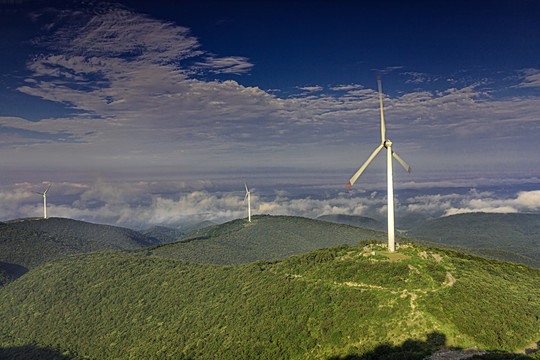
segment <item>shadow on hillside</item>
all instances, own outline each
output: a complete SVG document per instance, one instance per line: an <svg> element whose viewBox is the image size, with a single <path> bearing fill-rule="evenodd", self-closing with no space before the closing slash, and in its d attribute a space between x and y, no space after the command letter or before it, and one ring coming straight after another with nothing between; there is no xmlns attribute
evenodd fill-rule
<svg viewBox="0 0 540 360"><path fill-rule="evenodd" d="M85 357L65 355L60 352L60 351L49 348L41 347L30 345L25 345L23 346L12 347L4 348L0 347L0 360L75 360L90 359L89 357ZM193 360L190 357L185 360Z"/></svg>
<svg viewBox="0 0 540 360"><path fill-rule="evenodd" d="M58 351L53 349L34 346L32 345L26 345L22 346L4 348L0 347L0 360L33 360L37 359L42 360L69 360L80 359L77 357L75 357L64 355Z"/></svg>
<svg viewBox="0 0 540 360"><path fill-rule="evenodd" d="M11 263L3 262L0 261L0 270L1 270L5 271L8 277L9 277L8 282L14 281L15 280L23 275L29 271L26 267L16 264Z"/></svg>
<svg viewBox="0 0 540 360"><path fill-rule="evenodd" d="M429 358L431 355L444 348L446 344L446 337L443 333L433 332L427 335L426 341L408 339L399 346L395 346L388 344L382 344L378 346L371 352L360 355L354 355L339 356L328 358L328 360L419 360ZM512 354L499 352L497 353L491 353L483 355L475 355L469 354L468 359L489 360L496 360L517 359L521 360L534 359L528 356L519 354ZM456 353L450 354L448 353L439 353L432 358L438 360L465 358ZM458 352L466 352L466 350L460 349L452 349Z"/></svg>

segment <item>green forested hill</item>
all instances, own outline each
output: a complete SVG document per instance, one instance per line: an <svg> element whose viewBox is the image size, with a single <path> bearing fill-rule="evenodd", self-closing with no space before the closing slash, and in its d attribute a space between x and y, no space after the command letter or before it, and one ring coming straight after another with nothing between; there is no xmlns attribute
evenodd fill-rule
<svg viewBox="0 0 540 360"><path fill-rule="evenodd" d="M479 248L470 248L426 241L415 239L409 239L420 246L435 247L443 249L447 249L468 254L501 261L527 265L540 270L540 260L533 259L533 258L516 253L502 250Z"/></svg>
<svg viewBox="0 0 540 360"><path fill-rule="evenodd" d="M540 271L523 266L482 259L450 251L399 243L397 253L387 254L380 245L365 243L355 247L344 245L290 257L284 260L262 261L236 266L201 264L131 252L118 251L69 256L34 269L15 281L0 289L0 355L52 351L63 355L57 358L123 359L421 359L443 346L465 348L476 347L503 352L524 348L540 339Z"/></svg>
<svg viewBox="0 0 540 360"><path fill-rule="evenodd" d="M193 231L212 226L217 225L213 222L209 221L204 221L197 223L183 224L171 227L157 225L147 229L141 231L141 233L152 238L159 240L160 243L165 243L172 242L180 240L187 234Z"/></svg>
<svg viewBox="0 0 540 360"><path fill-rule="evenodd" d="M73 253L94 251L102 244L91 241L83 241L79 238L67 236L56 236L52 234L31 229L28 229L8 223L0 223L0 261L20 265L28 268L32 268L54 259Z"/></svg>
<svg viewBox="0 0 540 360"><path fill-rule="evenodd" d="M178 229L161 226L155 226L141 231L141 233L152 238L159 240L160 243L165 244L163 243L173 242L181 239L185 235L184 231Z"/></svg>
<svg viewBox="0 0 540 360"><path fill-rule="evenodd" d="M61 237L74 237L86 241L100 242L107 245L109 249L134 249L142 247L154 245L157 240L144 235L142 233L126 228L108 225L90 223L82 221L65 218L50 218L46 219L36 219L16 220L8 222L11 225L26 229L47 233Z"/></svg>
<svg viewBox="0 0 540 360"><path fill-rule="evenodd" d="M71 254L113 249L135 249L155 244L156 240L145 236L137 232L128 229L105 225L98 225L69 219L55 218L47 219L23 219L0 223L0 261L9 264L7 272L11 275L18 276L12 270L18 266L29 269L61 257Z"/></svg>
<svg viewBox="0 0 540 360"><path fill-rule="evenodd" d="M198 262L226 265L246 263L258 260L284 258L291 255L304 253L315 249L344 244L356 244L360 241L369 239L382 240L386 239L387 235L381 232L345 225L299 217L285 216L254 216L251 223L244 219L240 219L195 231L187 235L179 242L157 246L153 248L141 250L145 253Z"/></svg>
<svg viewBox="0 0 540 360"><path fill-rule="evenodd" d="M540 262L540 214L522 214L469 213L449 216L429 221L409 231L407 235L434 242L470 248L479 248L506 251L522 255Z"/></svg>
<svg viewBox="0 0 540 360"><path fill-rule="evenodd" d="M338 223L351 225L368 229L382 231L387 231L386 224L372 218L368 217L354 215L335 214L331 215L326 215L320 216L316 219L325 221Z"/></svg>

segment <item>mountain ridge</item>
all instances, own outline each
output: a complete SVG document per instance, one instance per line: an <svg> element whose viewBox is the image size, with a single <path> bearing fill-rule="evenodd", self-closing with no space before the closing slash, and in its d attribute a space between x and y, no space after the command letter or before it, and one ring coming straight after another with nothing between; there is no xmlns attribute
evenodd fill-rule
<svg viewBox="0 0 540 360"><path fill-rule="evenodd" d="M512 213L504 214L479 212L453 215L431 220L408 231L409 236L432 242L471 248L486 248L496 250L508 251L528 257L540 262L540 214L520 213Z"/></svg>
<svg viewBox="0 0 540 360"><path fill-rule="evenodd" d="M32 218L30 219L18 219L4 222L0 222L0 261L10 265L3 266L6 280L18 277L27 270L67 255L105 250L135 249L155 245L159 241L143 235L133 230L109 225L94 224L82 221L63 218Z"/></svg>
<svg viewBox="0 0 540 360"><path fill-rule="evenodd" d="M344 244L356 244L363 240L384 240L388 236L382 232L341 224L301 217L288 216L255 215L250 223L245 219L237 219L226 223L197 230L185 235L181 240L173 243L162 244L140 251L145 253L198 262L225 265L234 265L261 260L281 259L292 255L299 254L320 248Z"/></svg>

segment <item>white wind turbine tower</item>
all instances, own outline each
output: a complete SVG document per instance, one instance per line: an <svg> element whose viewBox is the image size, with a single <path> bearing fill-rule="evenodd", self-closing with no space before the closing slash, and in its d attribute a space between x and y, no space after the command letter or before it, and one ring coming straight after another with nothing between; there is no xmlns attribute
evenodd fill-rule
<svg viewBox="0 0 540 360"><path fill-rule="evenodd" d="M50 184L44 192L33 192L43 196L43 214L44 212L43 218L46 219L47 219L47 210L46 195L51 186Z"/></svg>
<svg viewBox="0 0 540 360"><path fill-rule="evenodd" d="M246 196L245 194L244 202L245 202L247 198L248 206L248 221L251 222L251 217L250 200L250 192L249 190L246 182L244 182L246 191Z"/></svg>
<svg viewBox="0 0 540 360"><path fill-rule="evenodd" d="M346 185L347 191L351 187L366 168L382 149L384 146L387 150L387 180L388 218L388 249L391 253L395 251L394 214L393 174L392 165L392 156L410 173L411 169L407 163L392 150L392 142L386 138L386 129L384 117L382 87L380 75L377 76L380 108L381 136L381 143L373 152L361 167L352 177Z"/></svg>

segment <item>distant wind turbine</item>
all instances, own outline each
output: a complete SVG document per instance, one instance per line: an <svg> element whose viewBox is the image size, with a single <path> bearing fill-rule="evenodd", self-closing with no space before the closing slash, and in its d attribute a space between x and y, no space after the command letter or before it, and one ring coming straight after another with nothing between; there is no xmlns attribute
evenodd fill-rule
<svg viewBox="0 0 540 360"><path fill-rule="evenodd" d="M244 202L245 202L247 198L248 208L248 221L251 222L251 217L250 200L250 192L249 190L246 182L244 182L246 191L246 196L245 194Z"/></svg>
<svg viewBox="0 0 540 360"><path fill-rule="evenodd" d="M47 219L47 208L46 195L51 186L50 184L44 192L33 192L43 196L43 214L44 212L43 218L46 219Z"/></svg>
<svg viewBox="0 0 540 360"><path fill-rule="evenodd" d="M366 168L382 149L384 146L387 150L387 183L388 215L388 249L391 253L395 251L394 214L394 205L393 182L392 157L393 157L410 173L412 168L399 156L392 149L392 142L386 138L386 129L384 117L382 85L380 75L377 76L380 108L381 136L381 143L373 152L361 167L352 177L346 185L347 191L351 187Z"/></svg>

